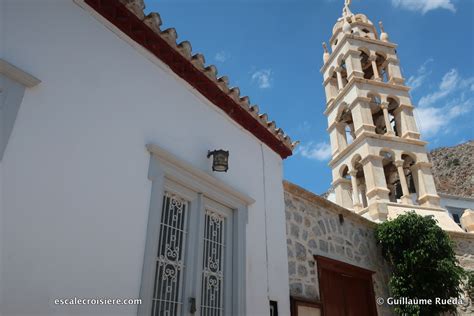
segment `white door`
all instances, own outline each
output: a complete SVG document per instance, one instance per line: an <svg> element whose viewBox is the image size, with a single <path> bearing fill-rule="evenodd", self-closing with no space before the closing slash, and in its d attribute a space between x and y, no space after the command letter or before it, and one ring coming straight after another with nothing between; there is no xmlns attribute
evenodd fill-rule
<svg viewBox="0 0 474 316"><path fill-rule="evenodd" d="M157 250L152 309L151 316L169 316L192 315L212 316L231 315L232 303L232 254L233 250L232 225L233 210L217 202L174 183L166 183L164 191Z"/></svg>

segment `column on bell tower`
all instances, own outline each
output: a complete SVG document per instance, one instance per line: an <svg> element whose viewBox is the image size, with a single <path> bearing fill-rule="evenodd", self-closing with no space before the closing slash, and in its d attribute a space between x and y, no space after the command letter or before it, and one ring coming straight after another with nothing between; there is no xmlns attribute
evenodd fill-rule
<svg viewBox="0 0 474 316"><path fill-rule="evenodd" d="M397 122L399 126L397 127L400 132L402 138L415 139L419 139L420 135L414 116L414 108L410 100L406 100L409 101L405 104L400 104L393 112Z"/></svg>
<svg viewBox="0 0 474 316"><path fill-rule="evenodd" d="M412 166L412 172L416 175L418 190L418 202L421 206L430 207L439 207L440 198L437 193L431 169L432 165L430 162L421 161Z"/></svg>
<svg viewBox="0 0 474 316"><path fill-rule="evenodd" d="M368 200L368 212L372 219L382 221L387 219L387 209L386 205L389 201L389 189L388 191L384 175L384 167L382 163L382 156L368 155L360 161L364 170L366 185L366 196Z"/></svg>
<svg viewBox="0 0 474 316"><path fill-rule="evenodd" d="M365 132L372 133L376 132L375 131L375 127L373 121L370 105L370 99L366 97L360 96L354 100L350 106L351 112L353 117L355 134L356 138L361 136L360 135Z"/></svg>

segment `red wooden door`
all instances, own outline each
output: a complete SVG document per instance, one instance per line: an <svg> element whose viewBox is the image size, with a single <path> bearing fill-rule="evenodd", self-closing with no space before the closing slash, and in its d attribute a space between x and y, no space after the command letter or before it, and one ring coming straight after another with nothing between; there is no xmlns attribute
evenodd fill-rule
<svg viewBox="0 0 474 316"><path fill-rule="evenodd" d="M340 301L344 296L344 290L343 281L338 272L323 268L321 268L319 280L320 280L320 287L321 299L324 310L323 311L323 315L340 316L345 316L344 303Z"/></svg>
<svg viewBox="0 0 474 316"><path fill-rule="evenodd" d="M323 257L316 256L320 285L320 291L324 314L326 316L376 316L375 298L373 293L372 276L373 272L344 263Z"/></svg>

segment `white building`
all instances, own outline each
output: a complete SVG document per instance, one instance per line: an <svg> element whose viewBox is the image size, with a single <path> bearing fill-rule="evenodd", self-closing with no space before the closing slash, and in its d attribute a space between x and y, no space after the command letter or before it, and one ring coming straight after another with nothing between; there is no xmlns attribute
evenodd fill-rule
<svg viewBox="0 0 474 316"><path fill-rule="evenodd" d="M177 43L174 29L160 30L160 18L155 12L144 17L142 1L120 0L46 0L36 1L0 0L0 106L1 110L0 159L0 315L184 315L196 308L196 314L205 315L220 309L222 315L270 315L270 301L276 301L281 315L290 314L282 174L282 159L292 154L292 141L244 97L240 98L238 88L229 89L226 77L217 79L215 66L205 67L203 55L192 55L189 42ZM54 299L142 298L142 305L56 305ZM217 149L229 150L229 169L227 173L212 172L208 152Z"/></svg>

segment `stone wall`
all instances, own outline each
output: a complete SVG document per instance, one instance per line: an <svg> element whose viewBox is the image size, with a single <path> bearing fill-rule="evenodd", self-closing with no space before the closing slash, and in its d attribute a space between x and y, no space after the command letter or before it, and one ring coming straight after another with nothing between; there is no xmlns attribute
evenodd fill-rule
<svg viewBox="0 0 474 316"><path fill-rule="evenodd" d="M284 182L286 211L287 243L289 261L290 295L319 302L320 297L316 263L313 256L318 255L327 257L369 270L374 271L373 279L375 296L388 298L388 292L389 268L385 263L376 245L373 233L374 223L359 216L325 199L288 182ZM385 305L377 307L379 315L390 315L394 312ZM344 222L340 225L339 214L343 214Z"/></svg>
<svg viewBox="0 0 474 316"><path fill-rule="evenodd" d="M465 269L470 271L474 271L474 234L470 233L450 233L450 237L454 242L454 248L456 256L459 261L460 265ZM464 306L459 306L458 311L458 315L474 315L474 306L471 301L470 305Z"/></svg>
<svg viewBox="0 0 474 316"><path fill-rule="evenodd" d="M313 256L318 255L327 257L370 270L374 271L373 280L375 296L385 298L389 297L388 285L390 269L383 259L379 250L376 246L373 230L376 224L337 205L325 199L288 182L284 182L287 238L287 244L289 268L290 295L314 301L320 301L319 286L316 263ZM474 234L455 232L448 232L454 243L454 249L460 264L464 269L474 271ZM474 315L474 307L471 303L466 306L459 306L457 315ZM393 315L393 310L386 305L377 306L379 315ZM339 214L343 214L344 222L340 225Z"/></svg>

